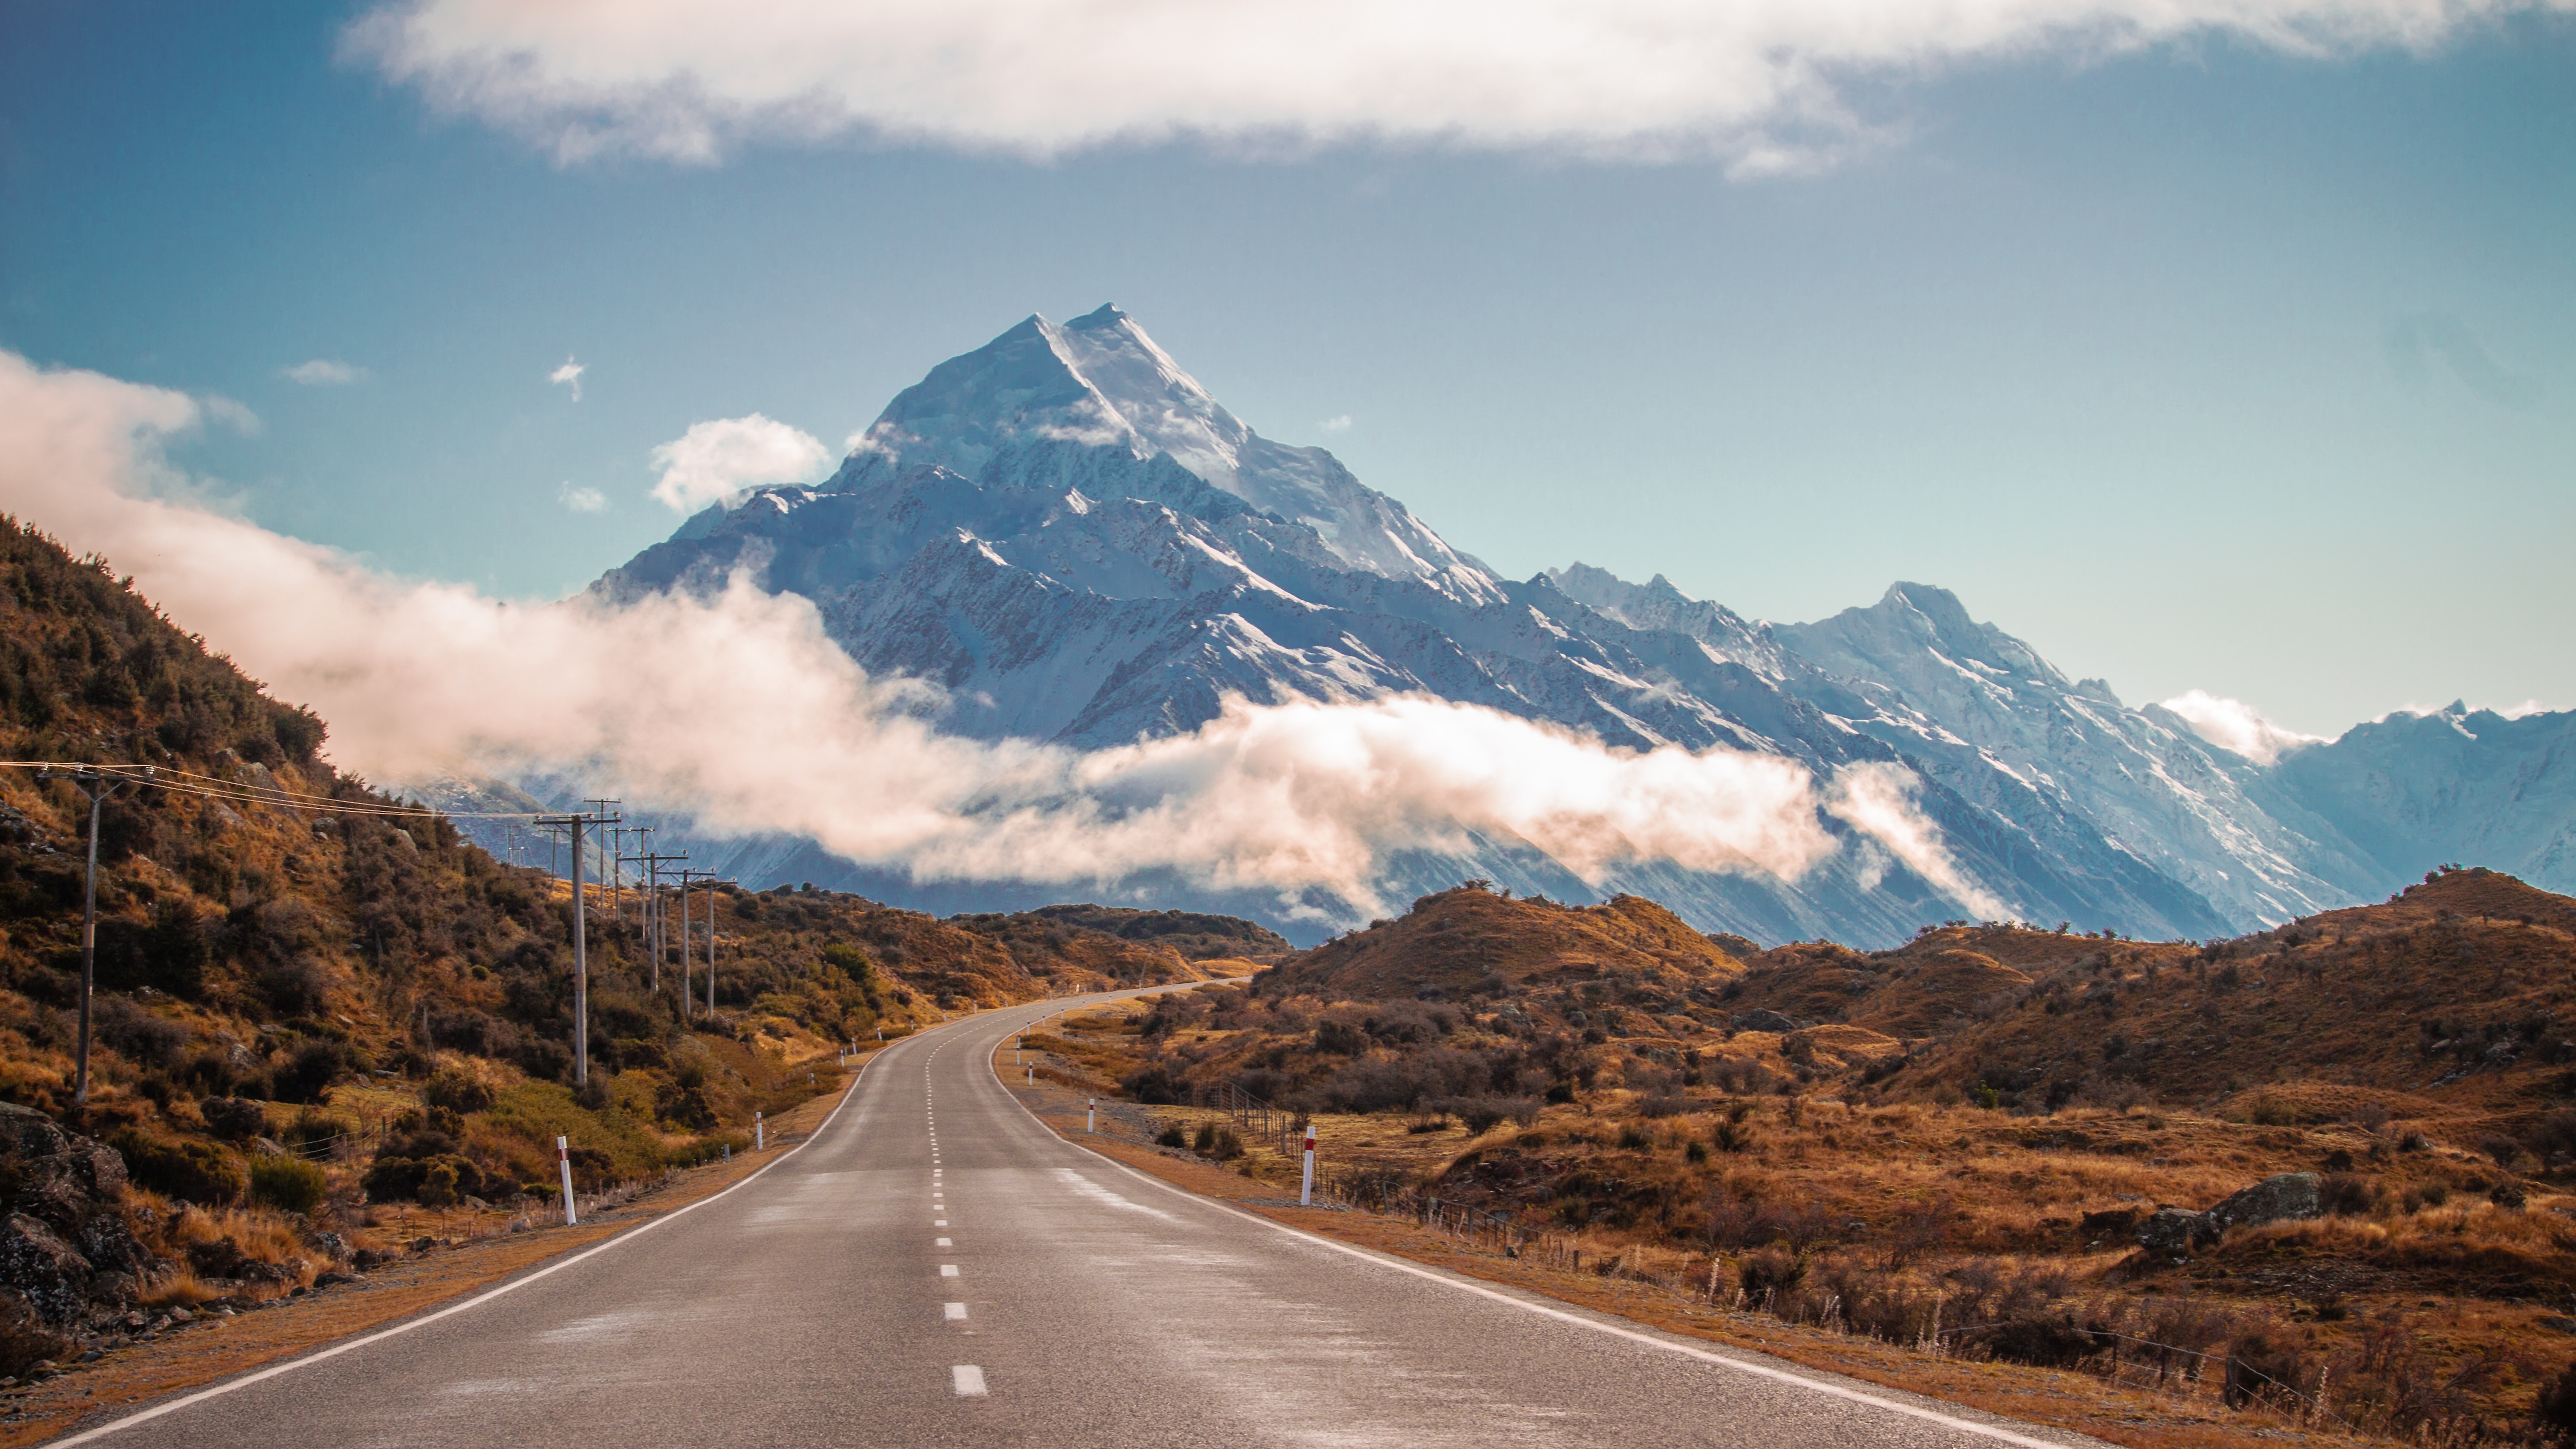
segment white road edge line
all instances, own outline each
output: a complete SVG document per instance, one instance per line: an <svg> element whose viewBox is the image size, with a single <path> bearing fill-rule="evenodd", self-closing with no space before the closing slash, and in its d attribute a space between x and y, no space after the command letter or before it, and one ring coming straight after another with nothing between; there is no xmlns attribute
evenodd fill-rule
<svg viewBox="0 0 2576 1449"><path fill-rule="evenodd" d="M1313 1234L1163 1181L1057 1132L1009 1091L988 1056L988 1067L996 1085L1041 1128L1069 1145L1090 1153L1110 1167L1171 1194L1356 1259L1541 1316L1827 1396L1874 1407L2028 1449L2069 1449L2070 1443L2091 1445L2105 1442L2078 1434L2071 1440L2039 1438L1845 1386L1817 1381L1802 1375L1678 1343L1650 1333L1601 1322L1578 1313L1539 1304L1427 1268Z"/></svg>
<svg viewBox="0 0 2576 1449"><path fill-rule="evenodd" d="M856 1096L867 1069L878 1059L872 1057L846 1087L843 1098L806 1139L741 1181L703 1199L622 1231L607 1241L460 1302L397 1325L325 1347L318 1351L229 1380L65 1438L48 1442L52 1449L69 1449L168 1414L462 1313L627 1243L752 1184L819 1139Z"/></svg>

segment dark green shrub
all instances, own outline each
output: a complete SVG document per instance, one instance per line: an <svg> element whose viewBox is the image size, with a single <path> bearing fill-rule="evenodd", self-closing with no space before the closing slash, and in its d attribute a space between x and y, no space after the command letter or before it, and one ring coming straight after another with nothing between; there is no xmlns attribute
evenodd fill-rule
<svg viewBox="0 0 2576 1449"><path fill-rule="evenodd" d="M1180 1125L1174 1124L1165 1127L1156 1137L1156 1145L1172 1148L1185 1148L1187 1144L1187 1136Z"/></svg>
<svg viewBox="0 0 2576 1449"><path fill-rule="evenodd" d="M432 1077L423 1087L423 1097L431 1106L448 1110L461 1116L488 1110L495 1101L492 1092L479 1081L458 1072L442 1072Z"/></svg>
<svg viewBox="0 0 2576 1449"><path fill-rule="evenodd" d="M295 1157L274 1156L260 1158L250 1164L248 1178L253 1201L290 1212L310 1214L326 1199L328 1191L327 1177L319 1165Z"/></svg>
<svg viewBox="0 0 2576 1449"><path fill-rule="evenodd" d="M350 1069L348 1053L338 1042L323 1040L307 1042L296 1049L285 1066L276 1075L274 1088L280 1100L303 1103L320 1102L334 1081Z"/></svg>
<svg viewBox="0 0 2576 1449"><path fill-rule="evenodd" d="M450 1151L422 1157L395 1156L379 1158L367 1171L361 1181L371 1200L415 1200L431 1206L445 1206L466 1195L482 1196L487 1186L484 1174L471 1160Z"/></svg>
<svg viewBox="0 0 2576 1449"><path fill-rule="evenodd" d="M243 1141L266 1134L268 1130L267 1114L261 1104L253 1100L218 1096L206 1098L199 1103L199 1112L209 1131L217 1137L234 1141Z"/></svg>
<svg viewBox="0 0 2576 1449"><path fill-rule="evenodd" d="M248 1185L248 1176L239 1154L214 1143L156 1141L129 1130L116 1134L110 1142L124 1158L130 1178L142 1187L168 1196L210 1206L228 1206L238 1202Z"/></svg>
<svg viewBox="0 0 2576 1449"><path fill-rule="evenodd" d="M1764 1249L1745 1258L1739 1270L1739 1283L1747 1299L1759 1300L1766 1294L1786 1292L1794 1288L1805 1278L1808 1266L1804 1258L1777 1247Z"/></svg>

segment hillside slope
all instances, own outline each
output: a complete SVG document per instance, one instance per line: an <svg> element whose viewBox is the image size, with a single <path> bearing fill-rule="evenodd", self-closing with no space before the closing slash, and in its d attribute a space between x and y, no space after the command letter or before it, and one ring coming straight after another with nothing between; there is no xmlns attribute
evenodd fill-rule
<svg viewBox="0 0 2576 1449"><path fill-rule="evenodd" d="M836 1083L835 1048L981 1005L1248 969L1215 958L1285 946L1248 922L1091 907L950 922L814 889L694 891L692 951L652 958L635 892L594 891L587 907L591 1077L574 1088L572 893L545 871L498 862L434 812L400 803L331 768L322 720L274 699L151 607L108 569L11 522L0 527L0 759L86 762L129 772L101 815L91 1095L74 1103L85 805L69 784L0 769L0 1266L0 1375L71 1345L112 1346L134 1305L252 1304L310 1282L418 1218L519 1210L550 1189L554 1136L571 1136L583 1190L646 1178L735 1146L757 1110L774 1113ZM703 965L709 912L717 934L713 1011Z"/></svg>

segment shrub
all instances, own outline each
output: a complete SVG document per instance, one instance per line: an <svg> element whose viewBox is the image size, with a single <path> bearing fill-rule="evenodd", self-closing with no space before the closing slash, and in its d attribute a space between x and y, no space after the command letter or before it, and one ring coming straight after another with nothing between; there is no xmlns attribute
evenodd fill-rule
<svg viewBox="0 0 2576 1449"><path fill-rule="evenodd" d="M2519 1182L2509 1179L2494 1186L2488 1193L2489 1201L2498 1207L2517 1212L2524 1210L2527 1200L2526 1190Z"/></svg>
<svg viewBox="0 0 2576 1449"><path fill-rule="evenodd" d="M199 1105L199 1111L210 1132L220 1138L239 1141L265 1135L268 1129L267 1114L260 1103L249 1099L218 1097L205 1098Z"/></svg>
<svg viewBox="0 0 2576 1449"><path fill-rule="evenodd" d="M249 1190L254 1201L289 1212L309 1215L324 1201L328 1192L328 1181L323 1169L315 1164L291 1156L263 1157L251 1163L248 1174Z"/></svg>
<svg viewBox="0 0 2576 1449"><path fill-rule="evenodd" d="M461 1116L488 1110L495 1100L489 1088L473 1078L458 1072L442 1072L432 1077L424 1086L423 1098L429 1105L451 1111Z"/></svg>
<svg viewBox="0 0 2576 1449"><path fill-rule="evenodd" d="M1192 1150L1202 1156L1224 1161L1241 1156L1244 1150L1239 1136L1232 1127L1211 1122L1201 1124L1192 1145Z"/></svg>
<svg viewBox="0 0 2576 1449"><path fill-rule="evenodd" d="M1156 1145L1177 1149L1186 1148L1188 1144L1187 1135L1178 1123L1167 1126L1155 1137Z"/></svg>
<svg viewBox="0 0 2576 1449"><path fill-rule="evenodd" d="M325 1039L306 1043L296 1049L286 1066L277 1075L274 1085L280 1100L307 1103L321 1101L332 1083L350 1068L347 1052L340 1044Z"/></svg>
<svg viewBox="0 0 2576 1449"><path fill-rule="evenodd" d="M380 1157L367 1171L361 1182L370 1197L381 1200L415 1200L431 1206L444 1206L465 1195L481 1196L488 1185L483 1173L471 1160L450 1151L429 1155ZM583 1149L575 1149L577 1169L583 1165L577 1158Z"/></svg>
<svg viewBox="0 0 2576 1449"><path fill-rule="evenodd" d="M2327 1216L2354 1216L2367 1215L2376 1209L2382 1196L2377 1184L2367 1178L2346 1172L2329 1173L2321 1179L2319 1189L2320 1210Z"/></svg>
<svg viewBox="0 0 2576 1449"><path fill-rule="evenodd" d="M1808 1266L1804 1258L1774 1246L1753 1254L1744 1259L1739 1270L1739 1284L1747 1299L1758 1299L1767 1294L1784 1293L1794 1288L1805 1278Z"/></svg>
<svg viewBox="0 0 2576 1449"><path fill-rule="evenodd" d="M155 1141L130 1130L117 1133L110 1143L122 1154L132 1180L151 1191L209 1206L227 1206L239 1201L249 1182L240 1155L214 1143Z"/></svg>
<svg viewBox="0 0 2576 1449"><path fill-rule="evenodd" d="M2551 1442L2576 1442L2576 1364L2572 1364L2545 1382L2535 1400L2531 1423L2540 1436Z"/></svg>

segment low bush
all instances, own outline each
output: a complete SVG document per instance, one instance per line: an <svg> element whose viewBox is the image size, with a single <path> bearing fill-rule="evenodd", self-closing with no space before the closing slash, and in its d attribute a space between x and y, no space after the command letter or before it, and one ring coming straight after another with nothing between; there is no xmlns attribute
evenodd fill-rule
<svg viewBox="0 0 2576 1449"><path fill-rule="evenodd" d="M248 1185L248 1175L239 1154L218 1144L197 1142L165 1142L147 1138L129 1129L113 1136L109 1142L123 1157L130 1177L137 1185L173 1198L211 1206L227 1206L239 1201Z"/></svg>
<svg viewBox="0 0 2576 1449"><path fill-rule="evenodd" d="M285 1211L309 1215L328 1197L328 1181L323 1169L316 1164L292 1157L275 1156L260 1158L250 1164L248 1172L249 1191L253 1201Z"/></svg>
<svg viewBox="0 0 2576 1449"><path fill-rule="evenodd" d="M493 1105L494 1096L490 1089L473 1078L457 1072L442 1072L433 1076L423 1087L423 1099L431 1106L445 1109L461 1116L488 1110Z"/></svg>

